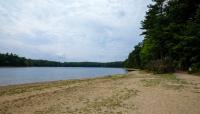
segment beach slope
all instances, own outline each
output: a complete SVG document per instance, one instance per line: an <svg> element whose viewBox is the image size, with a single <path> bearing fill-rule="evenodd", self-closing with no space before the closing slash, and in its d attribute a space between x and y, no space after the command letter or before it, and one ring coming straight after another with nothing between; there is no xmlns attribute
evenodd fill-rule
<svg viewBox="0 0 200 114"><path fill-rule="evenodd" d="M132 71L127 74L123 75L116 75L100 78L77 80L71 80L50 82L40 83L9 86L0 87L0 114L200 114L200 77L181 73L170 74L156 75L142 71Z"/></svg>

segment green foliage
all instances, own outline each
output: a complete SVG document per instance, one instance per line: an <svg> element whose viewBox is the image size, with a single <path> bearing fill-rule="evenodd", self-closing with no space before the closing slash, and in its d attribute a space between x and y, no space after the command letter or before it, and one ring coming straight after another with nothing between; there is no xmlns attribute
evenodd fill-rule
<svg viewBox="0 0 200 114"><path fill-rule="evenodd" d="M90 62L64 62L64 63L52 61L42 60L37 60L27 59L23 57L19 57L15 54L10 53L12 54L5 53L7 54L0 54L0 66L17 66L15 67L24 66L31 66L44 67L48 66L49 67L123 67L123 62L110 62L106 63Z"/></svg>
<svg viewBox="0 0 200 114"><path fill-rule="evenodd" d="M124 64L125 64L125 67L129 68L136 67L134 68L139 68L141 64L140 57L140 53L142 44L138 44L137 46L136 44L134 51L132 51L129 55L129 59L126 60Z"/></svg>
<svg viewBox="0 0 200 114"><path fill-rule="evenodd" d="M157 74L164 73L174 72L174 68L173 64L171 60L167 58L163 59L161 59L152 61L148 64L146 69L147 69L154 72L155 73L159 73Z"/></svg>
<svg viewBox="0 0 200 114"><path fill-rule="evenodd" d="M192 64L191 69L192 70L188 72L192 73L196 73L194 72L199 73L200 73L200 63L195 63L197 64Z"/></svg>
<svg viewBox="0 0 200 114"><path fill-rule="evenodd" d="M200 41L200 1L194 0L152 0L154 1L153 5L148 6L149 9L146 14L144 21L142 21L142 26L144 38L143 42L139 44L140 48L139 52L135 49L129 56L125 63L126 66L133 67L137 66L138 67L148 69L158 73L171 72L175 70L175 69L180 70L187 70L191 68L193 72L199 71L200 67L200 45L199 47ZM139 57L140 63L139 66L133 61L136 60L136 56Z"/></svg>

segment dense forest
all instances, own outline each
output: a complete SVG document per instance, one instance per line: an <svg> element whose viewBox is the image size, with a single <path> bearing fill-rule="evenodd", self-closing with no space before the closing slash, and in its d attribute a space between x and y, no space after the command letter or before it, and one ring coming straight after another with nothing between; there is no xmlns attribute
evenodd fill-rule
<svg viewBox="0 0 200 114"><path fill-rule="evenodd" d="M20 57L15 54L11 54L7 53L5 54L0 54L0 66L13 66L17 67L22 66L20 67L24 66L28 66L45 67L45 66L52 67L123 67L123 62L110 62L106 63L92 62L62 62L64 63L59 62L43 60L37 60L27 59L24 57Z"/></svg>
<svg viewBox="0 0 200 114"><path fill-rule="evenodd" d="M159 73L172 72L176 70L195 72L200 72L200 0L153 0L152 4L148 6L148 10L146 13L145 19L142 22L142 28L143 32L144 40L135 46L134 50L129 54L128 59L125 60L125 66L132 68L138 68L150 70Z"/></svg>

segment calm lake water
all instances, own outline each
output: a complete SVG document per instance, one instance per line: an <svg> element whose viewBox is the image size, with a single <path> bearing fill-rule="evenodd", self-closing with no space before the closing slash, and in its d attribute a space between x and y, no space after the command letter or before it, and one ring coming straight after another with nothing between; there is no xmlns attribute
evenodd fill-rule
<svg viewBox="0 0 200 114"><path fill-rule="evenodd" d="M10 68L0 68L0 86L5 85L21 84L28 83L40 82L49 81L61 80L72 79L79 79L88 78L97 77L115 74L125 74L127 71L125 69L119 68L100 68L90 67L86 68L80 67L21 67L19 68L14 67Z"/></svg>

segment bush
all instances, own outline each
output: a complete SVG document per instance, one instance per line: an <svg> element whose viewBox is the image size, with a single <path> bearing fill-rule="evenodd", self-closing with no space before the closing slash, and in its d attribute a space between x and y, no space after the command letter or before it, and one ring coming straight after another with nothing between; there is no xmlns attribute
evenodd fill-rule
<svg viewBox="0 0 200 114"><path fill-rule="evenodd" d="M191 69L192 70L188 72L190 73L196 73L200 74L200 64L192 64Z"/></svg>
<svg viewBox="0 0 200 114"><path fill-rule="evenodd" d="M172 61L170 60L172 59L166 58L165 59L161 59L152 61L147 65L147 69L149 69L149 70L154 72L155 73L159 73L157 74L164 73L170 73L174 72L174 66Z"/></svg>

